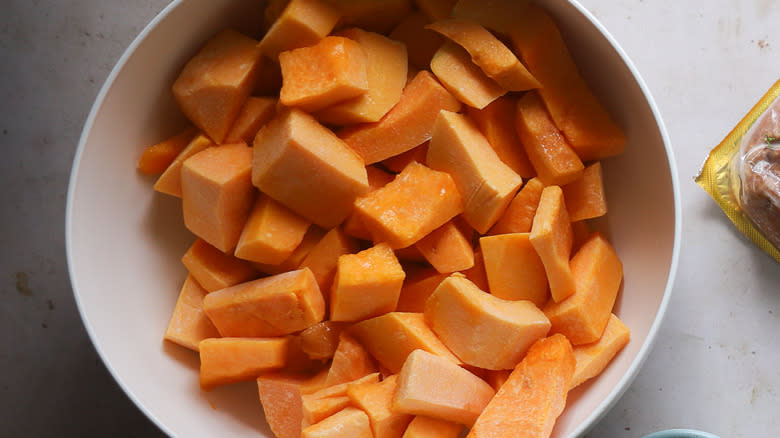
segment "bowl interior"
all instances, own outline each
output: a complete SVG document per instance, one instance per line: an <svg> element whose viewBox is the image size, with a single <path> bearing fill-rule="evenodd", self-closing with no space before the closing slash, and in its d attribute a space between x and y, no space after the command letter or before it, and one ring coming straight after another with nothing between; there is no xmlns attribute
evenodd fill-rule
<svg viewBox="0 0 780 438"><path fill-rule="evenodd" d="M162 338L186 271L178 260L195 238L183 227L179 200L152 191L153 180L136 172L135 163L143 147L176 132L183 122L168 90L183 64L211 34L228 25L243 29L262 20L262 9L257 3L240 0L212 0L208 2L175 1L149 25L123 57L105 85L86 124L72 172L66 224L67 250L72 284L82 317L96 348L119 384L142 410L166 432L174 436L272 436L264 420L254 383L234 385L205 393L198 388L198 357L189 351L163 343ZM632 331L632 340L600 378L571 392L566 411L555 428L554 437L579 435L610 407L634 376L646 354L665 305L676 262L678 220L675 175L665 144L665 135L648 94L612 42L579 6L563 0L545 2L559 21L585 77L627 133L630 144L625 155L603 162L610 213L597 227L607 232L624 263L625 281L615 310Z"/></svg>

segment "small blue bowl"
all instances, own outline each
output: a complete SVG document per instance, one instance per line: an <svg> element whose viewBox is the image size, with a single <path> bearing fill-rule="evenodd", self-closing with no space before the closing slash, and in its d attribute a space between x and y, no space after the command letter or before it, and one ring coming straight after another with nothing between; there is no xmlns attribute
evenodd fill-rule
<svg viewBox="0 0 780 438"><path fill-rule="evenodd" d="M710 433L695 430L687 429L672 429L668 430L656 432L648 435L642 438L719 438L718 436Z"/></svg>

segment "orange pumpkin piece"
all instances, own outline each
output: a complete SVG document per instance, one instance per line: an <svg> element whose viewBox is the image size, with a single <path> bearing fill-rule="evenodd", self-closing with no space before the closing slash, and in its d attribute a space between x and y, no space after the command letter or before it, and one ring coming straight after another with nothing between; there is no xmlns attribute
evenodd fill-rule
<svg viewBox="0 0 780 438"><path fill-rule="evenodd" d="M200 384L201 388L208 391L217 386L255 379L265 371L284 367L288 340L284 338L235 338L225 337L204 339L199 343L200 361Z"/></svg>
<svg viewBox="0 0 780 438"><path fill-rule="evenodd" d="M380 374L376 372L361 377L351 381L345 382L330 386L325 386L315 392L311 393L311 399L342 396L346 396L348 387L354 384L375 383L380 381Z"/></svg>
<svg viewBox="0 0 780 438"><path fill-rule="evenodd" d="M378 121L399 101L407 78L407 60L406 47L402 44L377 33L367 32L356 27L339 32L339 36L347 38L356 42L365 54L367 90L364 94L349 100L335 104L318 112L315 117L324 123L339 125L343 125Z"/></svg>
<svg viewBox="0 0 780 438"><path fill-rule="evenodd" d="M328 417L317 423L304 428L300 438L339 438L343 437L360 438L373 438L368 416L362 410L350 407L348 407Z"/></svg>
<svg viewBox="0 0 780 438"><path fill-rule="evenodd" d="M261 52L270 59L275 60L281 52L314 45L329 34L340 19L340 12L323 1L317 0L291 0L271 26L258 45Z"/></svg>
<svg viewBox="0 0 780 438"><path fill-rule="evenodd" d="M440 356L456 364L462 363L441 341L424 321L423 313L390 312L384 315L359 322L355 324L348 331L359 340L380 365L388 369L390 373L396 373L400 371L408 355L414 350L421 349Z"/></svg>
<svg viewBox="0 0 780 438"><path fill-rule="evenodd" d="M261 272L272 275L279 274L298 269L303 261L317 244L325 237L326 231L316 225L310 226L303 239L290 256L281 263L276 265L266 264L254 262L252 264L255 268Z"/></svg>
<svg viewBox="0 0 780 438"><path fill-rule="evenodd" d="M622 281L623 270L621 261L605 237L595 231L574 256L570 262L576 291L566 299L559 302L549 302L543 310L552 323L552 332L564 334L574 346L597 341L602 335L607 324Z"/></svg>
<svg viewBox="0 0 780 438"><path fill-rule="evenodd" d="M354 213L367 229L375 242L386 242L394 249L404 248L413 244L460 213L463 207L460 194L450 174L433 170L414 161L404 169L394 180L383 187L356 200Z"/></svg>
<svg viewBox="0 0 780 438"><path fill-rule="evenodd" d="M580 178L562 187L569 217L572 222L595 218L605 215L607 211L606 197L605 195L600 162L596 162L585 168Z"/></svg>
<svg viewBox="0 0 780 438"><path fill-rule="evenodd" d="M482 71L471 59L467 51L455 43L448 41L439 48L432 58L430 66L431 70L446 89L460 101L465 104L475 108L482 109L500 96L504 95L507 91Z"/></svg>
<svg viewBox="0 0 780 438"><path fill-rule="evenodd" d="M377 367L370 355L357 340L345 332L342 331L339 337L339 342L333 357L326 381L326 386L330 386L352 381L372 373L378 372Z"/></svg>
<svg viewBox="0 0 780 438"><path fill-rule="evenodd" d="M500 34L506 35L512 29L517 26L517 18L523 14L525 9L530 2L529 0L458 0L452 9L451 16L455 18L472 20L487 28Z"/></svg>
<svg viewBox="0 0 780 438"><path fill-rule="evenodd" d="M204 299L203 307L205 312L217 328L222 336L243 337L259 337L280 336L305 329L321 321L324 316L325 304L314 277L308 267L300 270L285 273L248 282L210 293Z"/></svg>
<svg viewBox="0 0 780 438"><path fill-rule="evenodd" d="M267 264L279 264L291 256L295 249L299 246L311 223L264 194L260 194L257 198L244 227L235 250L235 256L242 259Z"/></svg>
<svg viewBox="0 0 780 438"><path fill-rule="evenodd" d="M410 64L418 69L425 69L429 67L432 58L434 54L444 42L444 38L435 32L425 28L432 20L419 12L413 12L398 24L388 36L392 39L401 42L406 46L408 54L408 59Z"/></svg>
<svg viewBox="0 0 780 438"><path fill-rule="evenodd" d="M402 287L396 311L401 312L423 312L428 298L443 280L448 277L448 274L442 274L431 268L426 268L412 274L408 274L406 279Z"/></svg>
<svg viewBox="0 0 780 438"><path fill-rule="evenodd" d="M503 162L522 177L527 178L535 177L536 173L521 143L515 128L516 99L503 95L481 110L468 107L466 113L477 125L496 153Z"/></svg>
<svg viewBox="0 0 780 438"><path fill-rule="evenodd" d="M339 137L369 165L402 153L417 146L430 139L434 123L440 110L459 111L460 103L428 71L420 71L405 88L398 103L379 121L345 128L339 132Z"/></svg>
<svg viewBox="0 0 780 438"><path fill-rule="evenodd" d="M188 275L182 287L165 334L164 339L194 351L199 351L198 343L204 339L218 337L219 333L208 318L203 312L202 305L203 298L208 292L199 285L192 276Z"/></svg>
<svg viewBox="0 0 780 438"><path fill-rule="evenodd" d="M339 226L332 229L313 247L309 253L303 260L299 266L300 268L309 267L316 278L321 291L329 291L331 287L338 263L338 259L342 255L356 253L359 249L359 243L354 238L347 236Z"/></svg>
<svg viewBox="0 0 780 438"><path fill-rule="evenodd" d="M335 276L330 292L330 319L334 321L358 321L393 311L396 306L405 275L404 271L389 245L384 242L356 254L347 254L339 257Z"/></svg>
<svg viewBox="0 0 780 438"><path fill-rule="evenodd" d="M449 221L420 240L415 245L429 263L440 273L449 273L469 269L474 265L474 253L471 244L470 236L467 236L455 225L453 221Z"/></svg>
<svg viewBox="0 0 780 438"><path fill-rule="evenodd" d="M462 272L469 280L482 290L489 291L489 284L487 279L487 275L484 262L484 257L480 246L480 248L475 249L474 258L475 262L473 267Z"/></svg>
<svg viewBox="0 0 780 438"><path fill-rule="evenodd" d="M188 127L179 133L159 143L146 147L143 152L140 158L137 166L139 171L148 175L157 175L164 172L197 134L197 130L192 127Z"/></svg>
<svg viewBox="0 0 780 438"><path fill-rule="evenodd" d="M356 198L369 190L365 167L361 161L333 132L321 125L311 116L297 109L293 109L284 112L261 129L254 141L254 156L251 182L262 191L313 223L329 229L341 223L351 212Z"/></svg>
<svg viewBox="0 0 780 438"><path fill-rule="evenodd" d="M303 414L302 427L305 428L322 420L342 410L350 405L350 399L346 396L336 396L319 398L315 398L310 396L305 395L302 397L303 403Z"/></svg>
<svg viewBox="0 0 780 438"><path fill-rule="evenodd" d="M218 144L222 143L250 94L258 71L261 67L262 57L255 40L228 28L209 40L193 58L189 60L173 85L173 94L180 108L190 121Z"/></svg>
<svg viewBox="0 0 780 438"><path fill-rule="evenodd" d="M590 379L597 376L602 372L615 356L630 341L630 331L617 316L611 314L603 333L599 340L592 343L574 346L574 354L576 362L575 371L569 388L573 388Z"/></svg>
<svg viewBox="0 0 780 438"><path fill-rule="evenodd" d="M425 142L419 146L413 148L401 154L389 158L383 161L382 164L391 171L399 173L409 164L412 162L417 162L424 165L425 163L429 142Z"/></svg>
<svg viewBox="0 0 780 438"><path fill-rule="evenodd" d="M469 426L473 425L479 415L496 392L483 380L449 360L423 350L414 350L408 357L404 363L398 377L397 389L393 401L393 408L397 412L415 415L424 415Z"/></svg>
<svg viewBox="0 0 780 438"><path fill-rule="evenodd" d="M445 36L466 50L474 63L489 77L495 81L502 88L509 91L522 91L540 87L540 83L532 76L509 48L508 48L489 31L475 22L467 19L442 19L427 26L427 27Z"/></svg>
<svg viewBox="0 0 780 438"><path fill-rule="evenodd" d="M231 128L225 138L226 143L244 142L250 144L261 127L274 117L276 109L277 99L266 97L248 97Z"/></svg>
<svg viewBox="0 0 780 438"><path fill-rule="evenodd" d="M626 137L620 127L615 123L590 89L580 74L552 17L542 8L537 5L530 5L522 15L517 15L515 24L511 32L511 41L516 53L522 58L529 70L542 85L539 89L539 93L556 125L563 133L582 161L598 160L619 154L625 149Z"/></svg>
<svg viewBox="0 0 780 438"><path fill-rule="evenodd" d="M197 134L176 157L173 161L158 178L153 187L155 191L180 198L182 196L181 183L181 169L185 160L198 153L215 145L209 138L201 134Z"/></svg>
<svg viewBox="0 0 780 438"><path fill-rule="evenodd" d="M537 93L533 91L522 96L518 103L516 118L516 129L528 157L537 173L540 180L546 185L563 185L574 181L581 177L584 166L578 155L554 124Z"/></svg>
<svg viewBox="0 0 780 438"><path fill-rule="evenodd" d="M443 281L436 289L426 303L424 315L427 323L447 347L466 364L485 369L511 369L519 362L532 343L546 335L550 329L550 322L541 310L531 302L526 300L514 301L503 300L481 290L460 274L454 274Z"/></svg>
<svg viewBox="0 0 780 438"><path fill-rule="evenodd" d="M302 429L303 414L302 407L302 395L312 393L324 387L324 381L327 374L327 369L315 375L292 373L283 371L264 374L257 379L258 393L265 414L265 418L276 438L300 438Z"/></svg>
<svg viewBox="0 0 780 438"><path fill-rule="evenodd" d="M283 83L280 93L280 103L289 107L298 107L307 112L314 112L336 103L365 94L368 89L366 54L358 43L350 39L338 36L327 36L314 45L283 52L279 54Z"/></svg>
<svg viewBox="0 0 780 438"><path fill-rule="evenodd" d="M527 233L531 231L533 221L544 186L539 178L533 178L527 181L510 203L507 208L499 219L489 232L489 234L494 235L509 233Z"/></svg>
<svg viewBox="0 0 780 438"><path fill-rule="evenodd" d="M312 326L302 331L299 336L300 337L302 350L312 359L317 360L326 360L333 357L338 345L341 332L349 326L345 323L326 320Z"/></svg>
<svg viewBox="0 0 780 438"><path fill-rule="evenodd" d="M530 234L530 241L543 263L548 280L552 297L555 302L559 302L573 294L576 288L575 279L572 273L569 262L573 243L573 233L564 202L562 190L557 186L548 186L543 189Z"/></svg>
<svg viewBox="0 0 780 438"><path fill-rule="evenodd" d="M529 233L511 233L479 238L483 255L490 293L499 298L507 300L529 300L539 307L544 306L549 296L547 275L542 261L531 243Z"/></svg>
<svg viewBox="0 0 780 438"><path fill-rule="evenodd" d="M377 383L352 384L347 387L347 394L350 401L357 407L365 411L369 418L374 438L401 438L408 424L413 417L393 410L393 399L397 386L397 375L392 375Z"/></svg>
<svg viewBox="0 0 780 438"><path fill-rule="evenodd" d="M411 11L411 0L325 0L330 4L340 11L342 15L340 22L340 26L353 26L381 34L386 34Z"/></svg>
<svg viewBox="0 0 780 438"><path fill-rule="evenodd" d="M201 239L197 239L182 257L182 262L192 276L206 291L211 292L251 280L257 276L255 269L248 263L223 252Z"/></svg>
<svg viewBox="0 0 780 438"><path fill-rule="evenodd" d="M407 427L402 438L458 438L464 427L460 424L425 416L418 415L414 417Z"/></svg>
<svg viewBox="0 0 780 438"><path fill-rule="evenodd" d="M575 368L575 361L571 344L563 335L553 335L539 340L530 347L526 356L510 375L476 421L466 438L539 438L551 436L555 422L564 409L570 382Z"/></svg>
<svg viewBox="0 0 780 438"><path fill-rule="evenodd" d="M256 192L251 183L252 151L246 144L241 143L209 148L198 153L184 161L181 171L182 207L185 226L196 235L223 252L231 253L238 242L251 208Z"/></svg>
<svg viewBox="0 0 780 438"><path fill-rule="evenodd" d="M484 234L494 225L513 198L522 181L521 177L503 163L473 122L463 115L446 111L442 111L436 121L432 139L428 150L427 163L433 169L449 173L452 177L464 202L463 218L480 234Z"/></svg>

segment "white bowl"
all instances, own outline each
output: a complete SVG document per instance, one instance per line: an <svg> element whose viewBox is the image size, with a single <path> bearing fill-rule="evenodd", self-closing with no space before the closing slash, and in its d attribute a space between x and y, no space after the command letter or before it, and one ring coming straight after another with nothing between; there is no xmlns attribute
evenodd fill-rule
<svg viewBox="0 0 780 438"><path fill-rule="evenodd" d="M163 343L162 337L186 271L178 260L193 239L182 224L179 200L152 192L152 180L139 174L134 167L142 147L174 133L182 122L169 90L172 82L187 59L210 36L224 26L261 22L262 10L256 3L243 0L211 0L207 2L183 0L173 2L142 31L120 59L100 92L84 128L72 170L66 213L67 254L73 290L87 331L110 372L136 405L167 434L182 437L224 436L243 437L272 436L264 420L254 383L234 385L205 393L198 388L198 357L189 351ZM603 162L610 211L607 220L601 223L625 264L624 286L615 311L632 331L632 340L602 375L572 392L564 415L558 420L554 437L579 436L605 414L631 382L646 357L666 308L677 263L680 231L680 209L676 170L663 124L648 89L619 46L583 7L574 1L551 0L544 3L557 18L585 77L627 133L629 145L625 154Z"/></svg>

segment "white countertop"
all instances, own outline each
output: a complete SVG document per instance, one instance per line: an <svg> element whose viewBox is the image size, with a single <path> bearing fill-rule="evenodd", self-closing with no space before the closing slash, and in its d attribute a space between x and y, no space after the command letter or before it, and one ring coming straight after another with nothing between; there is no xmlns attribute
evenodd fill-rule
<svg viewBox="0 0 780 438"><path fill-rule="evenodd" d="M581 0L620 43L652 91L671 137L681 185L683 230L679 268L671 302L656 344L638 377L609 414L590 432L589 437L639 437L652 431L675 427L698 428L726 437L772 436L780 424L780 266L740 235L693 178L711 148L716 145L780 75L780 7L772 0ZM0 413L0 429L10 436L161 436L121 392L98 360L81 325L70 289L64 252L64 206L70 166L83 123L97 92L119 56L148 21L167 4L167 0L76 0L68 2L9 0L0 16L0 147L0 225L0 279L3 303L0 307Z"/></svg>

